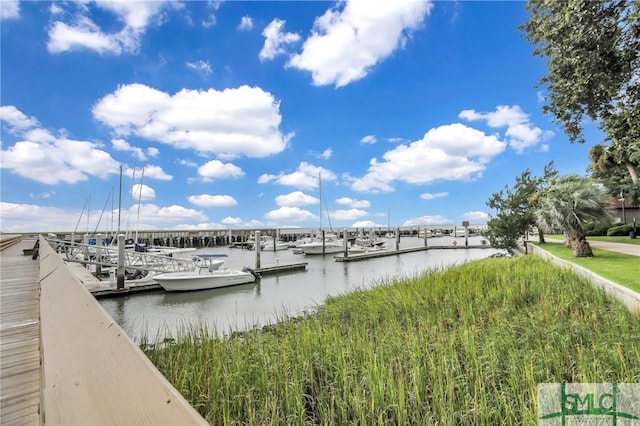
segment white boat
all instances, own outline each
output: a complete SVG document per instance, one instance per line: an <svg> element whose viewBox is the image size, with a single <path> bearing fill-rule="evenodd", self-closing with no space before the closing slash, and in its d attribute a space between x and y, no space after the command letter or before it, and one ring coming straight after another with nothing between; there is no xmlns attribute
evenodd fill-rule
<svg viewBox="0 0 640 426"><path fill-rule="evenodd" d="M466 232L465 228L456 228L453 234L456 237L465 237L466 233Z"/></svg>
<svg viewBox="0 0 640 426"><path fill-rule="evenodd" d="M182 272L173 272L156 275L152 278L166 291L187 291L211 289L255 282L256 274L248 268L236 269L219 269L224 262L220 255L213 255L198 255L202 260L201 264L196 267L195 270Z"/></svg>
<svg viewBox="0 0 640 426"><path fill-rule="evenodd" d="M267 242L262 246L261 250L264 251L276 251L287 250L289 247L289 243L287 243L283 241L276 241L275 244L275 249L274 246L274 241L269 241L271 242Z"/></svg>
<svg viewBox="0 0 640 426"><path fill-rule="evenodd" d="M348 249L349 254L350 253L367 253L380 251L385 250L385 248L381 246L375 245L377 246L364 246L356 244L355 245L351 245Z"/></svg>
<svg viewBox="0 0 640 426"><path fill-rule="evenodd" d="M344 242L342 239L338 239L337 235L333 234L326 234L324 240L320 237L313 238L311 242L301 244L298 249L302 250L305 255L326 254L338 253L344 251Z"/></svg>

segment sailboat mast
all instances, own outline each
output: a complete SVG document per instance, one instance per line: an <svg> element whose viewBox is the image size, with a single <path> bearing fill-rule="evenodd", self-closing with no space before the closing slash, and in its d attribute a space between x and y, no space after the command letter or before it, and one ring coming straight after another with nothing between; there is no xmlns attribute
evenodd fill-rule
<svg viewBox="0 0 640 426"><path fill-rule="evenodd" d="M118 216L117 229L116 236L119 235L121 227L121 214L122 192L122 182L123 168L121 164L120 168L119 181L119 190L118 211Z"/></svg>
<svg viewBox="0 0 640 426"><path fill-rule="evenodd" d="M140 211L141 197L143 186L144 172L145 168L143 166L141 177L139 188L139 192L137 214L136 225L135 242L138 243L139 221Z"/></svg>
<svg viewBox="0 0 640 426"><path fill-rule="evenodd" d="M322 193L321 173L319 171L318 176L319 187L320 207L320 232L322 232L323 222L323 213L322 194Z"/></svg>

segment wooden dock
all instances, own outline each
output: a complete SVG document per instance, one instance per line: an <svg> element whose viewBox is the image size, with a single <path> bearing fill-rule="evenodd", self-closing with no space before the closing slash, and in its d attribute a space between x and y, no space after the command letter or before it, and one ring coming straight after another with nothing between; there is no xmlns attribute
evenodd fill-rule
<svg viewBox="0 0 640 426"><path fill-rule="evenodd" d="M125 289L118 290L115 283L111 286L104 287L96 284L84 275L89 272L85 268L79 267L85 271L81 271L76 267L72 267L71 270L77 278L85 284L92 295L96 298L118 297L154 291L163 291L162 287L151 278L147 280L125 282ZM254 269L254 271L263 275L304 271L306 268L307 262L292 263L273 265ZM84 281L82 277L85 277Z"/></svg>
<svg viewBox="0 0 640 426"><path fill-rule="evenodd" d="M344 255L334 256L334 259L339 262L351 262L360 261L383 257L393 256L408 253L431 250L476 249L487 249L492 248L491 246L486 244L478 245L470 245L466 246L462 245L441 246L419 246L394 250L382 250L363 253L351 254L346 257Z"/></svg>
<svg viewBox="0 0 640 426"><path fill-rule="evenodd" d="M0 263L2 272L0 282L0 425L35 425L42 424L40 414L41 387L40 324L39 291L39 262L30 255L24 255L22 251L32 249L36 240L28 240L14 239L9 236L2 236Z"/></svg>

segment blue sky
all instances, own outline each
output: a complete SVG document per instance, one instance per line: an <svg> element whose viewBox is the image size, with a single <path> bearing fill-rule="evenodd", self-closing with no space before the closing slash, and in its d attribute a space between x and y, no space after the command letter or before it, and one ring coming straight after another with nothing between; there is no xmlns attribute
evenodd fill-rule
<svg viewBox="0 0 640 426"><path fill-rule="evenodd" d="M457 224L464 220L484 224L490 212L485 201L527 168L538 174L552 159L561 174L586 174L588 148L601 139L595 125L587 124L586 145L570 144L560 128L542 112L545 92L535 84L546 73L543 59L532 56L532 50L517 27L528 19L524 2L347 1L343 2L200 1L138 2L103 1L27 2L2 0L0 117L2 126L0 231L13 232L112 229L112 207L117 209L120 165L123 169L121 228L149 229L198 229L282 227L319 227L321 210L318 176L322 176L322 203L333 227Z"/></svg>

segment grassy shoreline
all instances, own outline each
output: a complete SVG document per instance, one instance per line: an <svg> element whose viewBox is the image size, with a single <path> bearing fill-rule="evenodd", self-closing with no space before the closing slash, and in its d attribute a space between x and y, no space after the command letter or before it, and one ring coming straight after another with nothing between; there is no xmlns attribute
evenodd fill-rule
<svg viewBox="0 0 640 426"><path fill-rule="evenodd" d="M512 259L487 259L366 290L330 299L316 313L295 321L284 321L264 331L254 330L226 339L203 327L188 328L171 343L142 345L152 362L211 424L435 424L536 424L536 384L544 382L640 382L640 320L585 281L538 258L529 256Z"/></svg>

